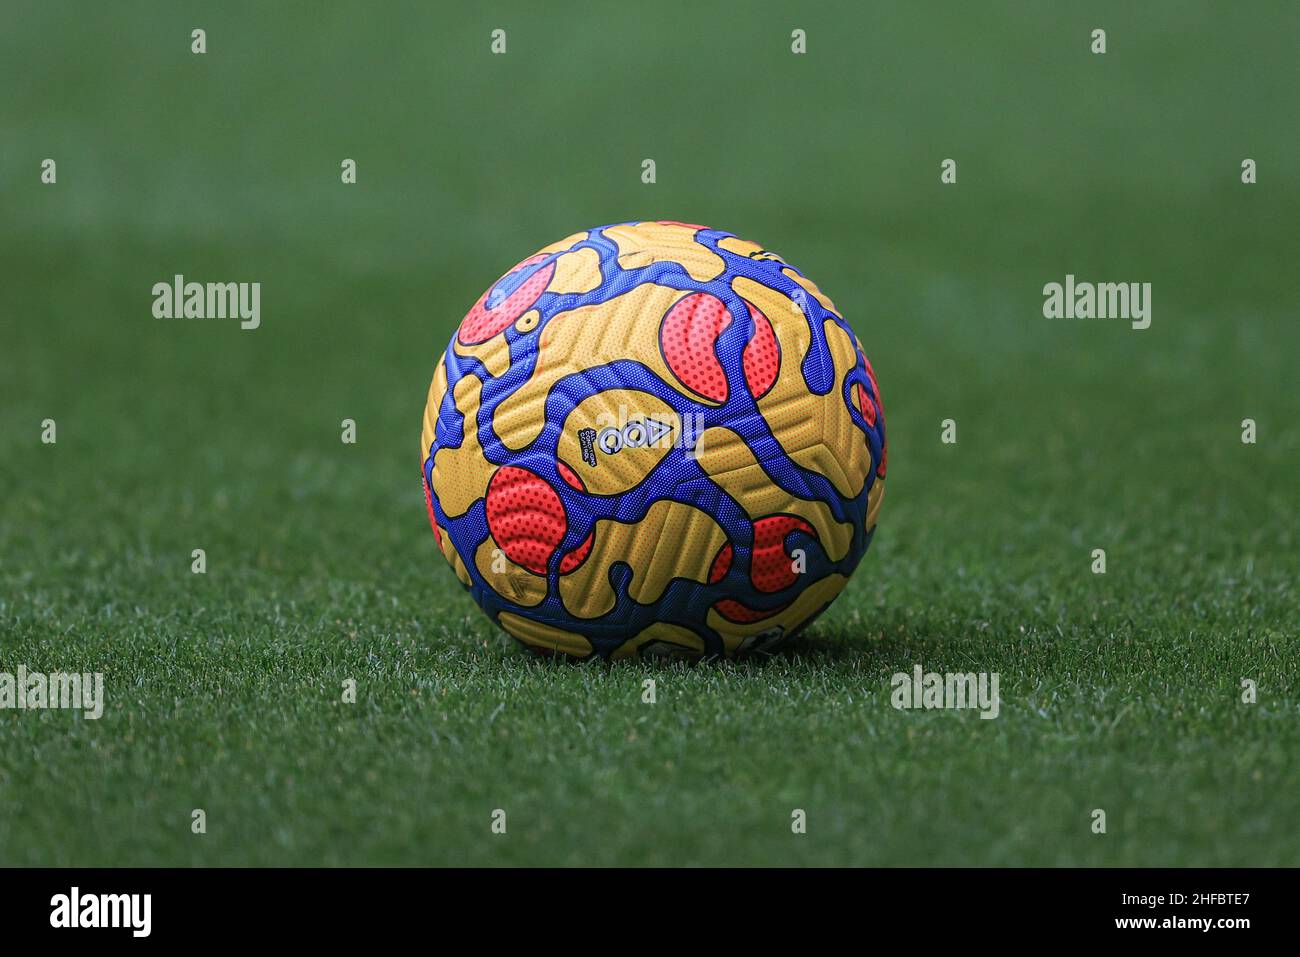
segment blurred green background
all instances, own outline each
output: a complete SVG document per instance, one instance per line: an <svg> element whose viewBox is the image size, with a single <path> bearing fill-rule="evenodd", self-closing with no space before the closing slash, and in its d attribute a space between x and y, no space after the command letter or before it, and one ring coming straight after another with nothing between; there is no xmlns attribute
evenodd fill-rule
<svg viewBox="0 0 1300 957"><path fill-rule="evenodd" d="M109 704L98 723L67 712L0 711L0 864L1300 864L1296 502L1300 180L1300 9L1294 3L926 4L655 4L72 3L5 0L0 70L0 669L105 671ZM534 661L486 622L434 551L419 487L418 425L433 364L461 317L491 280L537 247L588 226L642 217L708 223L774 248L832 295L862 340L884 392L891 451L888 490L876 541L848 590L794 653L742 664L566 666ZM891 710L888 676L914 666L1001 673L1002 717ZM262 325L153 319L151 286L179 272L192 280L262 282ZM1043 319L1041 288L1065 278L1153 283L1153 325ZM508 835L489 834L492 809L508 810ZM191 549L207 549L208 574L190 574ZM790 834L791 809L808 811L808 834ZM658 705L640 703L644 677L658 679ZM958 161L957 185L939 184L942 159ZM357 705L338 702L346 677L360 682ZM357 420L358 444L339 442L341 419ZM943 418L958 421L957 445L939 443ZM1259 703L1241 703L1241 678L1258 681ZM357 185L340 184L342 159L358 161ZM489 54L492 29L507 30L507 54ZM1108 834L1091 834L1091 809L1107 810ZM1107 29L1108 53L1089 52L1093 28ZM190 53L191 29L206 29L208 53ZM1245 157L1258 162L1258 185L1239 182ZM1107 575L1089 573L1095 547L1107 549ZM207 811L208 833L191 834L191 809ZM57 185L39 182L44 158L57 160ZM57 420L57 445L40 444L44 418ZM1258 422L1258 444L1239 441L1246 417ZM657 184L641 183L642 159L657 161ZM793 29L806 30L808 53L790 53Z"/></svg>

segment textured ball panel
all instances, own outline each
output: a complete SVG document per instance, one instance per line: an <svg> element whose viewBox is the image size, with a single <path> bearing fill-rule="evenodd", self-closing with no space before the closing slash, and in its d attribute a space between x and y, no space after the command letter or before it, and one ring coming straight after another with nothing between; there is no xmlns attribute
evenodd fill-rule
<svg viewBox="0 0 1300 957"><path fill-rule="evenodd" d="M426 505L439 550L488 616L526 645L546 653L617 658L648 654L719 655L771 649L806 626L841 590L872 540L881 503L886 461L884 413L874 373L850 327L815 285L774 253L724 232L679 222L640 222L591 229L545 247L504 274L472 307L435 368L421 438Z"/></svg>

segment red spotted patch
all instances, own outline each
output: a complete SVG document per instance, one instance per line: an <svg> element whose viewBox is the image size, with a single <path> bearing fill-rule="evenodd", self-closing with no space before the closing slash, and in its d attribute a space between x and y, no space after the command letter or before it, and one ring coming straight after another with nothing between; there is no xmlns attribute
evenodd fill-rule
<svg viewBox="0 0 1300 957"><path fill-rule="evenodd" d="M770 593L779 591L793 584L798 577L793 567L785 545L786 537L793 532L800 531L816 538L815 530L804 520L788 515L775 515L762 518L754 522L754 543L751 570L751 578L755 587L760 591Z"/></svg>
<svg viewBox="0 0 1300 957"><path fill-rule="evenodd" d="M869 360L863 357L866 372L871 384L876 408L879 410L879 416L884 416L883 400L874 371ZM883 443L880 461L877 467L876 473L879 478L884 479L886 474L887 464L887 443ZM874 427L876 418L874 415L868 420Z"/></svg>
<svg viewBox="0 0 1300 957"><path fill-rule="evenodd" d="M748 391L756 398L762 398L772 387L776 381L780 363L779 347L770 320L753 304L747 302L754 324L753 336L743 352L743 366Z"/></svg>
<svg viewBox="0 0 1300 957"><path fill-rule="evenodd" d="M594 531L587 536L582 544L561 559L559 570L560 574L567 574L575 570L582 565L590 553L594 539Z"/></svg>
<svg viewBox="0 0 1300 957"><path fill-rule="evenodd" d="M875 427L876 417L876 411L874 403L872 402L863 386L858 382L855 386L859 406L859 410L869 427Z"/></svg>
<svg viewBox="0 0 1300 957"><path fill-rule="evenodd" d="M586 559L591 549L594 539L594 531L587 536L582 544L562 558L559 569L560 574L566 574L578 568ZM577 491L586 492L585 486L578 475L564 462L557 460L557 471L564 482Z"/></svg>
<svg viewBox="0 0 1300 957"><path fill-rule="evenodd" d="M576 490L586 492L585 486L579 477L567 464L562 461L557 461L557 470L562 479L570 486Z"/></svg>
<svg viewBox="0 0 1300 957"><path fill-rule="evenodd" d="M776 608L768 610L750 608L742 603L731 599L724 599L714 604L713 608L726 619L732 622L743 624L751 623L771 617L784 610L789 605L782 605Z"/></svg>
<svg viewBox="0 0 1300 957"><path fill-rule="evenodd" d="M527 277L516 290L491 309L486 305L492 289L483 294L461 323L458 338L463 345L473 345L483 343L503 332L533 306L549 284L555 271L555 261L553 260ZM545 259L542 254L526 259L506 276L512 275Z"/></svg>
<svg viewBox="0 0 1300 957"><path fill-rule="evenodd" d="M712 563L709 574L708 580L711 585L722 581L726 576L731 566L733 558L733 546L728 542L719 550Z"/></svg>
<svg viewBox="0 0 1300 957"><path fill-rule="evenodd" d="M529 470L505 465L495 473L489 483L486 495L486 515L490 534L510 561L538 575L546 575L549 560L563 539L567 528L567 517L559 496L545 480Z"/></svg>
<svg viewBox="0 0 1300 957"><path fill-rule="evenodd" d="M881 413L883 414L883 400L874 371L869 360L863 357L866 373L871 383L876 403L879 407Z"/></svg>
<svg viewBox="0 0 1300 957"><path fill-rule="evenodd" d="M709 400L720 403L725 402L729 393L726 374L715 352L716 339L730 323L732 318L722 300L707 293L697 293L687 296L674 305L665 316L660 327L661 349L669 369L688 389Z"/></svg>

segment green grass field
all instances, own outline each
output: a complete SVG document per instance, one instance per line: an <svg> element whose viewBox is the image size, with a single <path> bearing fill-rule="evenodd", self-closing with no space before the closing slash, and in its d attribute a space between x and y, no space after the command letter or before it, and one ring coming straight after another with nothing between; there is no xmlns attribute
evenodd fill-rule
<svg viewBox="0 0 1300 957"><path fill-rule="evenodd" d="M106 713L0 710L0 865L483 864L1300 865L1300 552L1297 548L1300 154L1295 4L928 4L579 6L141 3L112 5L7 2L0 68L0 671L104 671ZM419 421L434 362L467 308L503 270L541 245L590 225L642 217L709 223L771 246L817 281L843 308L878 372L888 415L891 471L878 536L848 589L792 652L742 663L571 665L535 660L482 616L434 550L418 480ZM262 327L153 319L151 286L172 276L262 282ZM891 709L890 675L913 669L999 672L1001 716ZM1043 318L1042 286L1065 278L1152 282L1153 324ZM1093 27L1108 30L1108 53L1088 52ZM940 161L958 160L957 185L939 183ZM357 185L339 183L343 158L358 161ZM507 29L508 53L488 53L495 27ZM808 54L789 52L793 28L807 30ZM207 575L190 574L192 549L206 549ZM1242 159L1258 162L1258 184L1240 183ZM207 30L208 53L190 54L193 28ZM495 808L507 810L508 834L489 833ZM340 442L342 419L356 419L357 445ZM1107 574L1091 574L1092 549L1107 550ZM808 812L807 834L791 834L792 809ZM939 442L944 418L957 420L957 444ZM658 704L640 702L644 678L657 680ZM57 184L40 183L44 158L57 160ZM642 159L656 159L657 184L641 183ZM191 833L192 809L207 811L207 834ZM1258 443L1242 444L1242 419L1257 421ZM40 442L43 419L57 422L57 445ZM1242 703L1242 678L1258 682L1258 702ZM1107 834L1091 833L1094 808L1107 811ZM346 678L358 681L357 704L340 702Z"/></svg>

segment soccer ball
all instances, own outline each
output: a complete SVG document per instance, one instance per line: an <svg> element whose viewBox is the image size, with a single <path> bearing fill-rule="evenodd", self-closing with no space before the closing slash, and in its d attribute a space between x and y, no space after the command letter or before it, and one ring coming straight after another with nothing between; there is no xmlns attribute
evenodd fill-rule
<svg viewBox="0 0 1300 957"><path fill-rule="evenodd" d="M886 469L884 417L874 373L850 327L816 286L776 254L722 231L679 222L634 222L589 229L545 247L507 272L472 306L437 365L428 394L421 443L426 504L439 550L485 612L506 631L536 651L611 658L663 653L712 656L771 650L804 627L836 598L875 534Z"/></svg>

